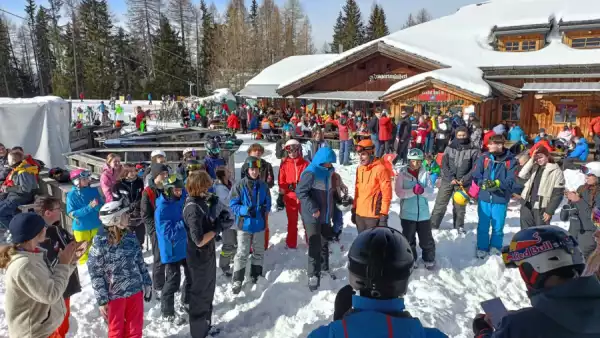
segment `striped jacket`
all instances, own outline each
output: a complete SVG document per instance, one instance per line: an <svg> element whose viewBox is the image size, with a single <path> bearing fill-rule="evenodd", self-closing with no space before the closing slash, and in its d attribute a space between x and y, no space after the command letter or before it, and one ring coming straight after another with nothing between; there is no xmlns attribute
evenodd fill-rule
<svg viewBox="0 0 600 338"><path fill-rule="evenodd" d="M95 296L99 305L104 305L112 300L129 297L143 290L145 286L151 286L152 284L147 268L144 262L140 245L135 235L128 230L117 245L109 245L107 232L95 236L89 254L89 258L87 263Z"/></svg>

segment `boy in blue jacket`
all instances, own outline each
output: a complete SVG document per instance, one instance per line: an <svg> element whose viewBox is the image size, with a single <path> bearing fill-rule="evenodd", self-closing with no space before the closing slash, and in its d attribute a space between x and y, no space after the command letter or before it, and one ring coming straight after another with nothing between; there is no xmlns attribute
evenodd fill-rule
<svg viewBox="0 0 600 338"><path fill-rule="evenodd" d="M99 212L103 204L103 200L98 188L90 187L91 177L91 173L83 169L75 169L70 172L70 178L73 184L72 190L67 194L66 201L66 211L68 216L72 218L72 229L75 240L79 242L84 241L88 241L88 247L86 251L79 260L79 264L85 264L88 258L88 254L94 237L103 230L102 224L99 217Z"/></svg>
<svg viewBox="0 0 600 338"><path fill-rule="evenodd" d="M220 150L221 152L220 146L218 141L213 139L209 141L206 145L207 154L204 159L204 163L206 168L207 173L210 175L213 180L216 180L216 168L222 166L226 166L226 162L220 155Z"/></svg>
<svg viewBox="0 0 600 338"><path fill-rule="evenodd" d="M329 272L329 248L327 239L333 236L332 221L335 207L334 196L336 190L332 181L334 169L332 164L336 162L336 155L330 147L322 147L316 153L312 161L302 173L296 189L296 194L300 202L301 216L304 224L309 247L308 252L308 269L309 289L313 291L317 290L320 284L321 272Z"/></svg>
<svg viewBox="0 0 600 338"><path fill-rule="evenodd" d="M501 135L494 135L490 138L488 146L489 152L484 153L478 160L473 170L473 179L480 188L478 199L478 212L479 222L477 230L477 257L483 259L489 254L500 255L503 243L503 230L507 211L507 207L516 185L515 179L518 162L510 151L504 148L505 138ZM491 239L489 234L490 224L492 229Z"/></svg>
<svg viewBox="0 0 600 338"><path fill-rule="evenodd" d="M187 235L184 224L183 217L183 209L185 200L184 185L183 180L179 177L175 175L171 175L164 183L164 189L156 201L155 218L156 232L157 240L160 252L161 263L165 265L165 271L166 277L161 296L161 311L164 318L177 324L181 324L182 320L175 315L174 302L174 293L180 290L181 276L181 265L184 269L185 279L185 285L182 295L182 302L186 308L189 306L189 290L191 285L191 281L186 262L187 248Z"/></svg>
<svg viewBox="0 0 600 338"><path fill-rule="evenodd" d="M250 250L252 247L251 260L251 270L250 274L252 283L256 283L263 270L264 243L265 239L265 220L271 207L271 198L267 183L260 179L260 175L261 159L249 155L245 162L248 168L246 176L236 183L231 191L229 205L235 217L235 224L238 230L237 235L237 242L238 248L234 260L233 284L232 289L233 293L237 294L241 291Z"/></svg>
<svg viewBox="0 0 600 338"><path fill-rule="evenodd" d="M411 317L410 313L405 310L404 297L408 289L409 278L413 270L414 259L411 253L410 246L405 237L398 231L392 228L378 226L361 232L352 244L348 254L349 266L349 284L340 290L335 298L334 322L328 325L319 327L310 334L307 338L348 338L359 337L382 338L447 338L447 336L437 329L423 327L419 319Z"/></svg>

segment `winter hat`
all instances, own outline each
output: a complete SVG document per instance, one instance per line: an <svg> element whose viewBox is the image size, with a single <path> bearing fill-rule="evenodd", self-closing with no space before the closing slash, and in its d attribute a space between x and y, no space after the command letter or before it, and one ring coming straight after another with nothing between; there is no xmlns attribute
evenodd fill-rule
<svg viewBox="0 0 600 338"><path fill-rule="evenodd" d="M153 178L155 178L159 176L162 172L169 172L169 169L167 165L159 163L153 163L151 166L151 174Z"/></svg>
<svg viewBox="0 0 600 338"><path fill-rule="evenodd" d="M537 149L537 153L535 154L541 154L547 156L545 157L550 157L550 153L548 149L544 147L540 147L538 148Z"/></svg>
<svg viewBox="0 0 600 338"><path fill-rule="evenodd" d="M12 243L17 244L23 243L28 241L34 238L46 227L46 223L42 217L37 214L32 212L22 213L18 214L10 221L9 225L9 229L12 239L11 238Z"/></svg>

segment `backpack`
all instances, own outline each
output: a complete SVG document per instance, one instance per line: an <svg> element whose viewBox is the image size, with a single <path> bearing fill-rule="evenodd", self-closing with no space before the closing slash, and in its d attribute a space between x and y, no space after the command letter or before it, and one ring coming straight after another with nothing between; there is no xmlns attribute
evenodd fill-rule
<svg viewBox="0 0 600 338"><path fill-rule="evenodd" d="M144 190L147 194L150 200L150 202L153 208L156 208L156 199L157 197L154 191L151 187L148 187L144 188Z"/></svg>

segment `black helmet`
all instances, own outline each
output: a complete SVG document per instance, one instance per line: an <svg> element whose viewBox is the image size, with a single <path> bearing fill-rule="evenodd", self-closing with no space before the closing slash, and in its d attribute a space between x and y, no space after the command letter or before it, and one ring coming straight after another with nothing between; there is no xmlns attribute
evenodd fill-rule
<svg viewBox="0 0 600 338"><path fill-rule="evenodd" d="M523 279L529 291L543 289L546 281L550 276L559 276L565 278L573 278L581 275L585 267L585 260L576 240L566 231L556 226L540 226L525 229L518 232L514 235L509 245L502 248L502 257L506 266L510 268L518 268Z"/></svg>
<svg viewBox="0 0 600 338"><path fill-rule="evenodd" d="M402 297L407 293L409 278L413 270L414 260L409 243L399 231L388 227L375 227L359 234L352 244L348 254L350 278L350 285L356 290L360 291L361 296L372 298L387 299Z"/></svg>
<svg viewBox="0 0 600 338"><path fill-rule="evenodd" d="M206 145L207 152L211 155L218 155L220 152L220 145L218 141L214 139L212 140L210 140Z"/></svg>
<svg viewBox="0 0 600 338"><path fill-rule="evenodd" d="M185 162L186 172L201 170L206 170L205 164L201 161L195 160L189 160Z"/></svg>
<svg viewBox="0 0 600 338"><path fill-rule="evenodd" d="M260 168L261 166L261 159L253 156L248 156L245 161L249 169L252 168Z"/></svg>

